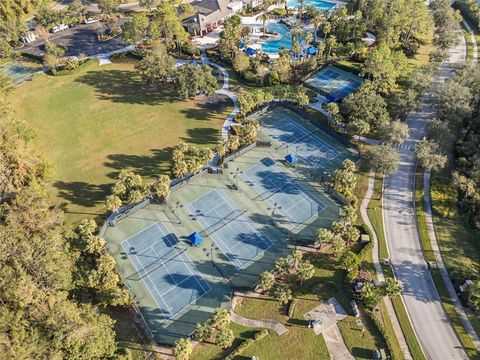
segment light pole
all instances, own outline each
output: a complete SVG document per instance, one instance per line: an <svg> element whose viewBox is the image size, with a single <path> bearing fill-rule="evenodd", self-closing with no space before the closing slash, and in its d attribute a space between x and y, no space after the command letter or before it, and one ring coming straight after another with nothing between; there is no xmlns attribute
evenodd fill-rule
<svg viewBox="0 0 480 360"><path fill-rule="evenodd" d="M237 168L233 174L233 178L235 179L235 184L234 184L236 188L237 191L239 189L238 182L238 176L242 174L244 172L239 168Z"/></svg>
<svg viewBox="0 0 480 360"><path fill-rule="evenodd" d="M382 200L384 194L386 189L390 188L389 184L388 186L384 186L380 196L380 199L378 200Z"/></svg>
<svg viewBox="0 0 480 360"><path fill-rule="evenodd" d="M280 210L282 207L277 205L279 204L276 202L273 204L271 216L273 218L275 216L275 212L276 210Z"/></svg>

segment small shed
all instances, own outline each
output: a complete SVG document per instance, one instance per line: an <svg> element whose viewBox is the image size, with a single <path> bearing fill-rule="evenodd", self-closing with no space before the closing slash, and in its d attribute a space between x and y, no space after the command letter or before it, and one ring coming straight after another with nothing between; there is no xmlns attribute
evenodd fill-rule
<svg viewBox="0 0 480 360"><path fill-rule="evenodd" d="M192 246L198 246L203 242L203 238L202 237L199 233L195 232L188 236L189 241L190 239L191 245Z"/></svg>
<svg viewBox="0 0 480 360"><path fill-rule="evenodd" d="M366 244L370 242L370 236L367 234L361 234L360 241L361 244Z"/></svg>
<svg viewBox="0 0 480 360"><path fill-rule="evenodd" d="M298 161L297 157L295 155L291 154L287 154L285 157L285 160L287 163L292 165L297 163Z"/></svg>

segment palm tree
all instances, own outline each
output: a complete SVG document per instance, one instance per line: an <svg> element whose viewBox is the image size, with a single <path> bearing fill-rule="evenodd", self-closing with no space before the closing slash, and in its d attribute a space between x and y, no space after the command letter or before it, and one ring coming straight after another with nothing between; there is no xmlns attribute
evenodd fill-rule
<svg viewBox="0 0 480 360"><path fill-rule="evenodd" d="M193 346L189 340L185 338L181 338L175 342L175 344L172 350L174 357L178 360L188 360L193 350Z"/></svg>
<svg viewBox="0 0 480 360"><path fill-rule="evenodd" d="M277 300L281 305L288 303L292 298L292 293L287 284L276 284L273 289L272 291L272 295L276 301Z"/></svg>
<svg viewBox="0 0 480 360"><path fill-rule="evenodd" d="M232 330L230 329L222 329L216 333L215 336L215 344L225 349L231 346L235 338L235 337Z"/></svg>
<svg viewBox="0 0 480 360"><path fill-rule="evenodd" d="M209 321L206 322L202 324L201 323L197 323L194 335L196 340L200 341L201 342L207 341L211 338L213 331L213 330L212 326Z"/></svg>
<svg viewBox="0 0 480 360"><path fill-rule="evenodd" d="M274 285L275 283L275 279L273 274L267 271L265 271L260 274L259 285L259 289L260 287L262 291L267 291L271 289Z"/></svg>
<svg viewBox="0 0 480 360"><path fill-rule="evenodd" d="M299 35L300 37L303 33L303 25L299 22L295 22L292 26L290 30L291 34L292 46L295 39L296 41Z"/></svg>
<svg viewBox="0 0 480 360"><path fill-rule="evenodd" d="M301 285L305 281L313 277L315 273L315 267L307 260L300 262L296 276L297 276L300 281Z"/></svg>
<svg viewBox="0 0 480 360"><path fill-rule="evenodd" d="M302 16L304 4L305 0L298 0L298 2L299 18L302 19Z"/></svg>
<svg viewBox="0 0 480 360"><path fill-rule="evenodd" d="M264 12L255 19L262 22L263 24L263 38L267 37L266 36L266 22L274 17L273 16L270 12Z"/></svg>
<svg viewBox="0 0 480 360"><path fill-rule="evenodd" d="M217 308L214 313L212 321L212 326L218 329L225 329L229 327L230 323L230 315L226 309L221 308Z"/></svg>
<svg viewBox="0 0 480 360"><path fill-rule="evenodd" d="M402 289L400 284L399 281L393 278L387 278L385 281L384 287L385 295L391 298L395 296L400 294Z"/></svg>
<svg viewBox="0 0 480 360"><path fill-rule="evenodd" d="M323 228L317 231L316 238L314 246L320 248L325 244L331 243L332 240L334 236L334 234L328 229Z"/></svg>
<svg viewBox="0 0 480 360"><path fill-rule="evenodd" d="M326 17L325 12L319 12L319 14L315 16L312 20L312 21L314 28L314 42L317 42L317 33L319 25L323 23L326 19Z"/></svg>
<svg viewBox="0 0 480 360"><path fill-rule="evenodd" d="M299 251L294 251L292 254L292 256L294 260L294 269L297 269L299 264L301 261L303 257L303 254Z"/></svg>

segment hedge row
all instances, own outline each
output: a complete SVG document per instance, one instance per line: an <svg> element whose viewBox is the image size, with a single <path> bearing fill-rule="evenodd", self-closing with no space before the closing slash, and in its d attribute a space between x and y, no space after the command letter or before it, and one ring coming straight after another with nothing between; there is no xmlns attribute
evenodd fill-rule
<svg viewBox="0 0 480 360"><path fill-rule="evenodd" d="M298 299L297 298L293 298L290 302L289 304L288 311L288 317L291 318L293 317L294 312L296 305L298 301Z"/></svg>
<svg viewBox="0 0 480 360"><path fill-rule="evenodd" d="M265 338L270 335L270 333L267 329L257 332L254 336L254 338L248 339L243 342L231 353L224 359L229 360L233 360L235 356L239 355L249 347L251 346L258 341L259 341Z"/></svg>
<svg viewBox="0 0 480 360"><path fill-rule="evenodd" d="M61 76L74 74L79 71L80 71L82 67L88 64L99 61L95 58L91 58L83 61L80 61L77 67L73 69L69 69L55 70L51 69L51 73L55 76Z"/></svg>
<svg viewBox="0 0 480 360"><path fill-rule="evenodd" d="M401 360L398 355L395 351L395 346L392 339L391 340L390 334L387 333L383 325L373 312L369 310L365 310L370 319L371 319L385 340L388 349L392 359L395 360Z"/></svg>

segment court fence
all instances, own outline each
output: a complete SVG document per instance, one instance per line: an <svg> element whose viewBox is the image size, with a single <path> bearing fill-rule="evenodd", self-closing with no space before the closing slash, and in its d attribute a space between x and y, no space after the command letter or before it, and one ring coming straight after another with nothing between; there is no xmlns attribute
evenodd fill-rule
<svg viewBox="0 0 480 360"><path fill-rule="evenodd" d="M248 152L253 149L257 146L257 143L255 142L251 144L244 147L228 156L224 158L223 163L226 164L231 161L240 156Z"/></svg>

